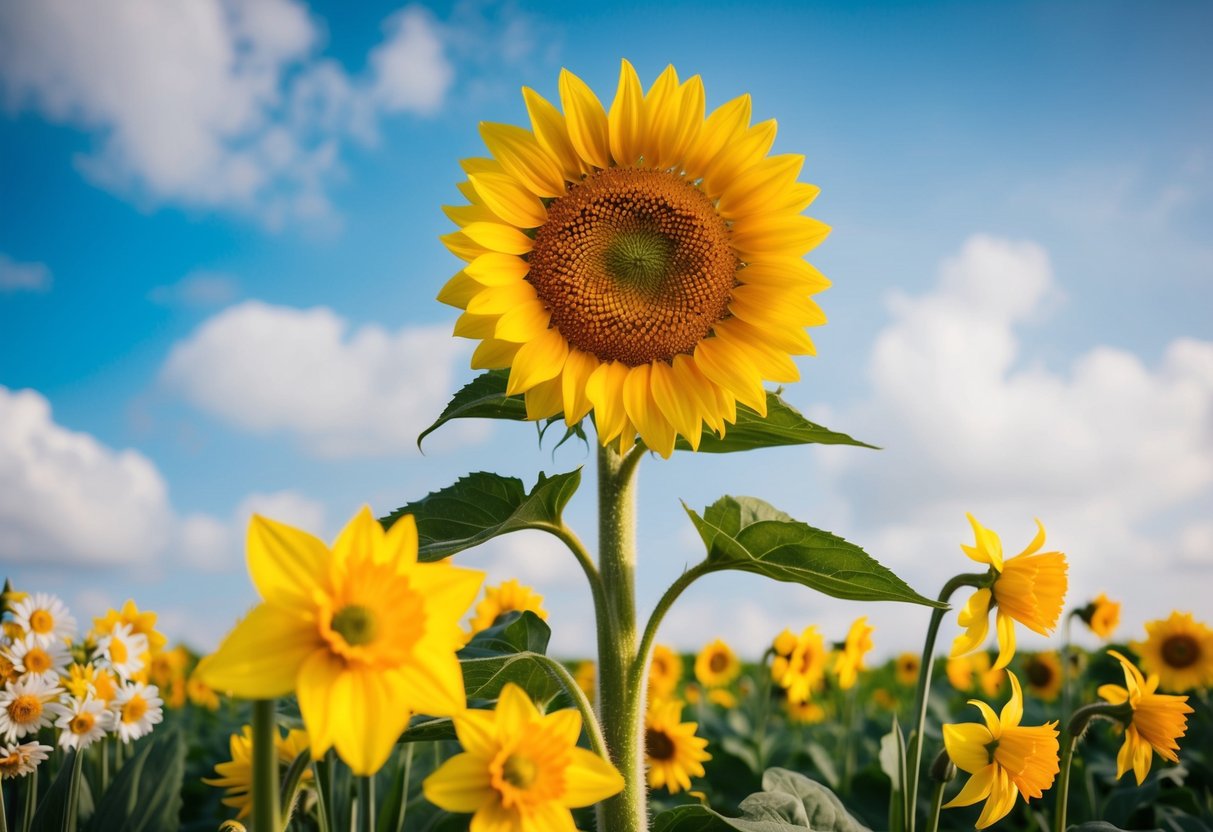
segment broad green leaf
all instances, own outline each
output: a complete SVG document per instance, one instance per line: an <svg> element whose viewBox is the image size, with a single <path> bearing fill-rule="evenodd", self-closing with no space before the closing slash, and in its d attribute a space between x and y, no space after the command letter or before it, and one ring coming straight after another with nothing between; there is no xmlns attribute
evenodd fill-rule
<svg viewBox="0 0 1213 832"><path fill-rule="evenodd" d="M417 522L420 548L419 560L435 561L480 544L496 536L524 529L551 529L560 525L562 511L580 484L581 470L576 470L547 477L541 472L533 489L528 493L520 479L484 472L471 473L452 485L399 508L379 521L387 528L403 515L413 514Z"/></svg>
<svg viewBox="0 0 1213 832"><path fill-rule="evenodd" d="M761 574L782 581L798 583L837 598L864 601L901 601L936 607L946 606L922 596L859 547L830 533L807 526L757 498L725 496L709 506L701 516L689 508L685 508L708 549L708 563L719 569L733 569Z"/></svg>
<svg viewBox="0 0 1213 832"><path fill-rule="evenodd" d="M894 832L905 828L906 803L905 786L906 747L905 740L898 718L894 714L890 733L881 736L878 757L881 770L891 780L891 789L889 815L889 828Z"/></svg>
<svg viewBox="0 0 1213 832"><path fill-rule="evenodd" d="M550 627L532 611L512 611L499 617L494 625L475 634L472 639L459 653L461 659L481 658L499 655L526 652L545 654L551 634Z"/></svg>
<svg viewBox="0 0 1213 832"><path fill-rule="evenodd" d="M811 444L846 445L876 449L876 447L809 421L776 392L767 391L767 417L762 417L756 411L744 405L737 405L737 422L727 427L723 438L705 430L698 451L702 453L729 453L759 448ZM691 450L690 444L680 436L675 444L678 450Z"/></svg>
<svg viewBox="0 0 1213 832"><path fill-rule="evenodd" d="M181 791L185 770L186 745L182 732L171 728L157 731L144 740L140 749L125 762L98 803L88 828L94 832L121 830L125 832L159 832L180 827L179 816L182 804Z"/></svg>
<svg viewBox="0 0 1213 832"><path fill-rule="evenodd" d="M465 418L482 418L527 421L524 399L520 396L507 397L506 393L509 370L490 370L478 376L458 391L452 398L436 421L418 436L417 444L420 448L424 438L451 420Z"/></svg>
<svg viewBox="0 0 1213 832"><path fill-rule="evenodd" d="M497 699L506 684L512 682L525 689L535 702L546 704L563 691L563 687L549 668L547 657L535 653L526 652L515 654L472 659L462 661L465 688L468 699Z"/></svg>
<svg viewBox="0 0 1213 832"><path fill-rule="evenodd" d="M75 760L74 755L82 753L74 750L67 753L54 780L38 802L30 827L28 832L57 832L68 828L67 813L68 796ZM77 807L77 817L86 819L92 814L93 804L87 777L81 776L79 784L79 793ZM84 828L82 824L73 828Z"/></svg>
<svg viewBox="0 0 1213 832"><path fill-rule="evenodd" d="M429 742L457 739L453 722L450 717L435 718L423 716L417 716L412 719L409 725L398 741L402 743L407 742Z"/></svg>

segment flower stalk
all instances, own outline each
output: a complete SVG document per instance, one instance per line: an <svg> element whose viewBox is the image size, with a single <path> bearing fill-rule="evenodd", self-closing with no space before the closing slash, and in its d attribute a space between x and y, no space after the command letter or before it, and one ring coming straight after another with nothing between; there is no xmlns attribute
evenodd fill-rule
<svg viewBox="0 0 1213 832"><path fill-rule="evenodd" d="M254 700L252 717L253 755L252 791L254 828L276 832L282 828L279 800L279 776L276 745L277 733L275 700Z"/></svg>
<svg viewBox="0 0 1213 832"><path fill-rule="evenodd" d="M1054 820L1054 832L1065 832L1067 825L1068 798L1072 760L1079 741L1093 719L1103 718L1121 722L1127 725L1132 721L1133 707L1127 703L1116 705L1104 702L1096 702L1077 709L1070 718L1062 739L1062 751L1058 778Z"/></svg>
<svg viewBox="0 0 1213 832"><path fill-rule="evenodd" d="M76 832L78 824L78 810L80 791L80 785L84 756L84 751L78 748L73 753L71 778L69 782L66 810L64 815L63 826L64 832Z"/></svg>

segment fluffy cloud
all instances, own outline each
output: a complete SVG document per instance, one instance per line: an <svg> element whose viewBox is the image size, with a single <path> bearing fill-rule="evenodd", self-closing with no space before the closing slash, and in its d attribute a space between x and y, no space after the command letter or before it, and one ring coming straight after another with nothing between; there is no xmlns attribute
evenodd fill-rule
<svg viewBox="0 0 1213 832"><path fill-rule="evenodd" d="M350 331L349 323L325 307L302 310L249 301L220 312L173 349L161 373L165 383L197 407L238 428L259 433L286 432L298 436L306 449L322 457L346 457L415 451L416 436L440 413L455 386L455 364L466 355L466 347L451 337L446 326L406 328L393 332L371 324Z"/></svg>
<svg viewBox="0 0 1213 832"><path fill-rule="evenodd" d="M7 561L29 564L74 562L98 566L146 562L164 549L171 535L173 520L166 484L153 463L135 450L113 451L88 434L71 431L53 422L50 405L42 395L30 390L13 391L0 386L0 495L0 557Z"/></svg>
<svg viewBox="0 0 1213 832"><path fill-rule="evenodd" d="M454 77L437 22L421 7L409 7L388 20L384 41L372 51L367 75L352 78L336 62L317 56L323 27L295 0L261 0L255 3L215 0L170 5L151 0L131 0L106 4L42 0L0 5L0 81L13 108L32 107L50 119L97 132L100 146L78 161L85 176L105 188L160 202L251 211L274 225L293 217L314 217L330 211L324 188L339 171L339 150L346 137L369 138L379 113L431 113L441 105Z"/></svg>
<svg viewBox="0 0 1213 832"><path fill-rule="evenodd" d="M19 262L15 261L4 253L0 253L0 292L32 291L36 292L49 290L52 282L51 272L44 263L32 262Z"/></svg>
<svg viewBox="0 0 1213 832"><path fill-rule="evenodd" d="M1006 549L1015 553L1031 539L1035 515L1047 524L1051 543L1071 555L1071 601L1078 604L1103 589L1126 600L1126 627L1131 628L1174 607L1201 607L1208 589L1198 581L1158 581L1158 574L1207 570L1213 563L1213 551L1200 545L1210 534L1200 510L1213 496L1213 342L1180 337L1169 344L1155 367L1126 350L1096 345L1059 371L1032 359L1032 336L1065 322L1048 315L1058 290L1047 255L1039 246L978 235L943 265L937 285L923 296L892 295L889 304L892 320L875 341L869 367L871 397L829 421L888 448L877 455L826 451L826 471L854 537L928 593L967 564L956 547L972 535L962 517L969 510L1002 534Z"/></svg>

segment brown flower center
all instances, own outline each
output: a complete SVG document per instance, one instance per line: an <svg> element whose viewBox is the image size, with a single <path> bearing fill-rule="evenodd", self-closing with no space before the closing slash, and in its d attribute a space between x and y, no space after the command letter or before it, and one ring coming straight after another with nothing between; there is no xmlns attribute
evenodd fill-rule
<svg viewBox="0 0 1213 832"><path fill-rule="evenodd" d="M648 728L645 735L646 753L652 759L662 761L672 759L675 755L675 745L667 733L658 729Z"/></svg>
<svg viewBox="0 0 1213 832"><path fill-rule="evenodd" d="M1161 653L1163 659L1170 668L1186 668L1196 663L1201 657L1200 645L1194 638L1187 634L1171 635L1162 642Z"/></svg>
<svg viewBox="0 0 1213 832"><path fill-rule="evenodd" d="M716 652L711 655L708 664L710 670L714 673L722 673L729 667L729 658L722 652Z"/></svg>
<svg viewBox="0 0 1213 832"><path fill-rule="evenodd" d="M527 278L552 314L552 323L571 345L606 361L620 361L632 367L690 352L725 315L739 264L729 240L729 230L704 193L669 172L613 167L594 174L548 205L548 220L537 230Z"/></svg>
<svg viewBox="0 0 1213 832"><path fill-rule="evenodd" d="M1046 663L1037 659L1033 659L1028 663L1026 675L1030 685L1036 688L1043 688L1048 686L1054 679L1053 669Z"/></svg>

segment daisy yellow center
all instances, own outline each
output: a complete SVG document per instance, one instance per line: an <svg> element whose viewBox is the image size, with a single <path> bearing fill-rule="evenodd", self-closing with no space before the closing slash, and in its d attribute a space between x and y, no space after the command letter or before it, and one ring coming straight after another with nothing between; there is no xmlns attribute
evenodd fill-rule
<svg viewBox="0 0 1213 832"><path fill-rule="evenodd" d="M139 695L135 695L121 707L121 718L123 722L128 724L138 722L148 710L148 702Z"/></svg>
<svg viewBox="0 0 1213 832"><path fill-rule="evenodd" d="M36 721L41 717L43 710L42 701L37 697L26 693L15 698L8 706L9 717L12 722L18 724L26 724Z"/></svg>
<svg viewBox="0 0 1213 832"><path fill-rule="evenodd" d="M1162 644L1161 649L1162 658L1170 668L1186 668L1196 663L1201 657L1200 647L1197 640L1186 634L1169 636Z"/></svg>
<svg viewBox="0 0 1213 832"><path fill-rule="evenodd" d="M43 673L50 669L54 665L50 656L46 651L39 648L33 648L26 653L24 660L24 664L27 672L38 674Z"/></svg>
<svg viewBox="0 0 1213 832"><path fill-rule="evenodd" d="M19 752L14 752L6 756L0 758L0 772L8 773L11 777L20 769L23 761Z"/></svg>
<svg viewBox="0 0 1213 832"><path fill-rule="evenodd" d="M714 673L721 673L727 669L729 664L728 657L722 653L715 653L710 657L708 665L710 670Z"/></svg>
<svg viewBox="0 0 1213 832"><path fill-rule="evenodd" d="M675 755L676 747L673 741L666 732L658 729L650 728L646 730L645 741L646 753L651 759L661 761L672 759Z"/></svg>
<svg viewBox="0 0 1213 832"><path fill-rule="evenodd" d="M112 663L117 664L123 664L129 659L129 652L124 642L120 639L112 637L109 647L110 658Z"/></svg>
<svg viewBox="0 0 1213 832"><path fill-rule="evenodd" d="M11 660L4 656L0 656L0 685L15 675L15 666Z"/></svg>
<svg viewBox="0 0 1213 832"><path fill-rule="evenodd" d="M690 353L727 314L739 262L730 242L729 229L705 194L670 172L612 167L592 175L549 205L547 220L536 232L528 279L552 315L551 322L571 345L604 361L619 361L631 367Z"/></svg>
<svg viewBox="0 0 1213 832"><path fill-rule="evenodd" d="M42 635L52 632L54 627L54 617L49 611L40 609L34 611L29 618L30 627L33 632Z"/></svg>
<svg viewBox="0 0 1213 832"><path fill-rule="evenodd" d="M1028 665L1026 675L1030 685L1038 688L1045 687L1053 681L1053 669L1043 661L1033 660Z"/></svg>
<svg viewBox="0 0 1213 832"><path fill-rule="evenodd" d="M332 618L332 628L343 637L347 644L354 646L370 644L377 638L378 624L374 611L364 606L356 604L351 604L343 607Z"/></svg>
<svg viewBox="0 0 1213 832"><path fill-rule="evenodd" d="M96 722L96 717L92 714L85 711L74 716L69 723L69 729L73 734L80 735L84 735L92 730Z"/></svg>

